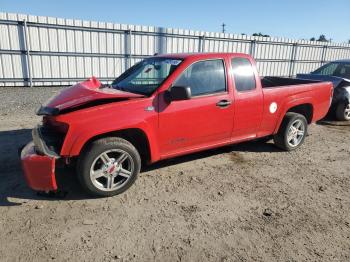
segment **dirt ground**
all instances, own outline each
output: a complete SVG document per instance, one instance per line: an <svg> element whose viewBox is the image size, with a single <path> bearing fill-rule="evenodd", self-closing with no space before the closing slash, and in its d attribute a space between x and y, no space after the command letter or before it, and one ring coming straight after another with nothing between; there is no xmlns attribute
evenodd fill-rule
<svg viewBox="0 0 350 262"><path fill-rule="evenodd" d="M350 261L350 125L330 121L312 125L305 144L296 152L281 152L270 143L252 142L222 148L158 163L147 168L132 187L124 194L110 198L91 199L81 190L73 171L62 171L65 178L67 194L66 198L47 198L38 196L25 185L16 149L31 139L31 129L40 119L33 114L38 105L56 92L59 88L1 88L0 96L0 261L229 261Z"/></svg>

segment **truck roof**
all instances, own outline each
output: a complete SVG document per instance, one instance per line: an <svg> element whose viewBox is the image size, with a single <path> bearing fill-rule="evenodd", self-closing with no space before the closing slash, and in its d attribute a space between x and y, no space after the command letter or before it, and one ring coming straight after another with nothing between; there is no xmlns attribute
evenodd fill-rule
<svg viewBox="0 0 350 262"><path fill-rule="evenodd" d="M337 60L331 62L344 63L350 63L350 59L341 59Z"/></svg>
<svg viewBox="0 0 350 262"><path fill-rule="evenodd" d="M161 54L155 56L160 57L165 57L182 59L191 58L197 59L210 58L219 58L217 57L223 58L229 56L231 57L233 55L245 56L249 56L248 54L240 53L231 53L217 52L214 52L210 53L187 53Z"/></svg>

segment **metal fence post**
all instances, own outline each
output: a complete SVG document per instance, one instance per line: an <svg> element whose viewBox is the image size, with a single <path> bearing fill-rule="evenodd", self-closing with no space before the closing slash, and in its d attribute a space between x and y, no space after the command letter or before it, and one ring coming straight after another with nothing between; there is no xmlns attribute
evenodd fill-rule
<svg viewBox="0 0 350 262"><path fill-rule="evenodd" d="M204 52L205 37L205 35L201 35L200 37L199 35L199 39L198 52Z"/></svg>
<svg viewBox="0 0 350 262"><path fill-rule="evenodd" d="M157 34L158 42L158 48L157 53L160 54L165 54L166 52L166 29L162 27L158 28L158 36Z"/></svg>
<svg viewBox="0 0 350 262"><path fill-rule="evenodd" d="M256 40L252 40L250 43L250 47L249 54L253 57L255 56L256 46Z"/></svg>
<svg viewBox="0 0 350 262"><path fill-rule="evenodd" d="M328 47L329 46L325 45L324 44L321 56L321 60L320 63L321 61L321 66L324 65L326 59L326 55L328 48Z"/></svg>
<svg viewBox="0 0 350 262"><path fill-rule="evenodd" d="M125 42L124 40L125 48L125 67L126 69L130 68L131 64L131 33L132 33L130 29L125 31Z"/></svg>
<svg viewBox="0 0 350 262"><path fill-rule="evenodd" d="M289 77L292 77L294 73L295 64L296 58L297 48L298 44L297 43L293 43L291 55L289 70Z"/></svg>
<svg viewBox="0 0 350 262"><path fill-rule="evenodd" d="M29 47L28 32L27 24L26 20L21 21L18 22L19 31L18 29L19 35L19 44L21 53L24 57L23 56L21 60L22 64L22 69L24 85L28 85L32 88L33 84L31 72L31 59Z"/></svg>

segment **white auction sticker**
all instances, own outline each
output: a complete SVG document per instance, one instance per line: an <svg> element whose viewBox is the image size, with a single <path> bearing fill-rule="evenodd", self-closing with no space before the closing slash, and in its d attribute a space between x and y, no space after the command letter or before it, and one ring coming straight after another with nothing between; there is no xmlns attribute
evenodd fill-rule
<svg viewBox="0 0 350 262"><path fill-rule="evenodd" d="M274 102L270 104L269 110L271 114L274 114L277 110L278 106L277 108L277 103Z"/></svg>

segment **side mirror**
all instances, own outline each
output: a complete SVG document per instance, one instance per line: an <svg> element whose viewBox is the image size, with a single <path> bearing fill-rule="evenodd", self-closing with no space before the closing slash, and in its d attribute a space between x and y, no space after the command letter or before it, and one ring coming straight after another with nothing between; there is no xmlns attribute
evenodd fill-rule
<svg viewBox="0 0 350 262"><path fill-rule="evenodd" d="M187 100L191 98L191 91L190 87L186 86L172 86L169 91L167 91L166 97L167 95L167 99L170 103L172 101Z"/></svg>

